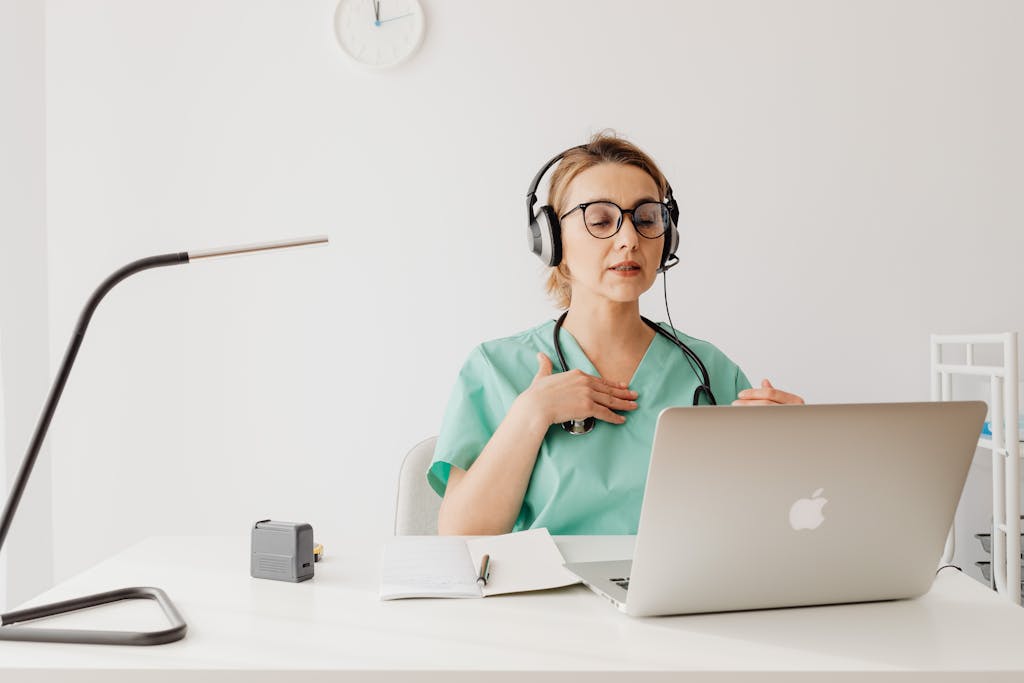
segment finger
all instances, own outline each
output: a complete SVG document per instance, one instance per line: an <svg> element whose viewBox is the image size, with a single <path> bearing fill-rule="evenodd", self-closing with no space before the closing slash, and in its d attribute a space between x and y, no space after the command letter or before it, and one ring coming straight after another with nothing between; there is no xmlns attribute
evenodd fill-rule
<svg viewBox="0 0 1024 683"><path fill-rule="evenodd" d="M770 400L778 402L777 400L781 395L785 393L775 389L761 388L757 389L747 389L738 393L737 397L741 399L749 399Z"/></svg>
<svg viewBox="0 0 1024 683"><path fill-rule="evenodd" d="M534 380L544 377L552 375L552 364L550 359L543 353L537 353L538 366L538 370L535 376Z"/></svg>
<svg viewBox="0 0 1024 683"><path fill-rule="evenodd" d="M771 400L781 404L803 404L804 402L802 398L794 394L779 390L775 390Z"/></svg>
<svg viewBox="0 0 1024 683"><path fill-rule="evenodd" d="M739 392L737 396L740 399L747 399L768 400L778 404L803 404L804 400L799 396L791 393L776 389L749 389Z"/></svg>
<svg viewBox="0 0 1024 683"><path fill-rule="evenodd" d="M600 377L590 377L595 381L591 382L591 387L595 390L625 399L632 399L638 397L638 392L629 389L627 384L609 382Z"/></svg>
<svg viewBox="0 0 1024 683"><path fill-rule="evenodd" d="M612 424L623 424L626 420L625 416L620 415L599 404L595 403L593 406L592 411L593 417Z"/></svg>
<svg viewBox="0 0 1024 683"><path fill-rule="evenodd" d="M784 400L785 392L774 389L769 390L761 389L755 389L748 393L744 393L741 391L735 396L741 400L753 400L766 401L770 403L785 403L790 401Z"/></svg>
<svg viewBox="0 0 1024 683"><path fill-rule="evenodd" d="M635 401L622 399L609 394L598 391L592 391L591 396L591 400L598 404L605 406L613 410L634 410L639 406Z"/></svg>
<svg viewBox="0 0 1024 683"><path fill-rule="evenodd" d="M638 397L638 392L627 389L615 388L610 388L606 386L604 387L597 387L593 390L618 398L630 401L635 401Z"/></svg>
<svg viewBox="0 0 1024 683"><path fill-rule="evenodd" d="M744 405L748 406L755 405L780 405L780 404L770 400L752 399L738 399L733 401L732 405Z"/></svg>
<svg viewBox="0 0 1024 683"><path fill-rule="evenodd" d="M773 388L773 386L768 379L763 379L761 385L762 388L769 388L769 389Z"/></svg>

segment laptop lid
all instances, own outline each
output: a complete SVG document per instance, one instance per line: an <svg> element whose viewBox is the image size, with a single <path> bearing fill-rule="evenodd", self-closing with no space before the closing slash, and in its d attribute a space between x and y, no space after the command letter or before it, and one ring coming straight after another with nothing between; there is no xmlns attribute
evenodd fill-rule
<svg viewBox="0 0 1024 683"><path fill-rule="evenodd" d="M657 420L625 611L640 616L810 605L915 597L930 588L975 449L986 411L983 401L781 406L703 406L664 409Z"/></svg>

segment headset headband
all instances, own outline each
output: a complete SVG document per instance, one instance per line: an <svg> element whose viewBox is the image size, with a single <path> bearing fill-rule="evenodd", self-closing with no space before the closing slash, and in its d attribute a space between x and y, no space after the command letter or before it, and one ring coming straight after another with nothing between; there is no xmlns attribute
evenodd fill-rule
<svg viewBox="0 0 1024 683"><path fill-rule="evenodd" d="M535 218L533 208L537 202L536 193L541 181L548 170L565 156L568 152L578 149L587 150L586 145L578 145L563 151L548 161L537 173L532 180L529 187L527 195L527 202L528 222L532 222ZM673 192L671 185L666 177L666 203L669 205L672 216L673 223L677 223L678 219L678 208L675 206Z"/></svg>
<svg viewBox="0 0 1024 683"><path fill-rule="evenodd" d="M528 190L527 199L528 223L533 221L535 218L533 211L533 206L537 203L536 193L541 181L548 170L569 152L576 149L586 149L585 145L579 145L568 149L560 153L547 162L538 172L533 179Z"/></svg>

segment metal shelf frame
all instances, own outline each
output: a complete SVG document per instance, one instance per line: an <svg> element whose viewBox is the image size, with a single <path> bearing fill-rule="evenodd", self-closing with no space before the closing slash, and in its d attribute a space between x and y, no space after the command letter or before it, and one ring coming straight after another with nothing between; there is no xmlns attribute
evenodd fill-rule
<svg viewBox="0 0 1024 683"><path fill-rule="evenodd" d="M1021 504L1020 466L1021 451L1018 433L1019 398L1018 335L1015 331L995 334L931 335L931 396L934 401L952 401L952 376L957 375L988 377L990 386L989 416L992 427L992 438L979 438L979 447L990 450L992 455L992 573L996 590L1014 604L1021 605L1021 538L1020 510ZM993 366L975 365L974 354L976 345L1001 345L1003 365ZM965 346L965 363L943 362L943 347L954 345ZM955 547L955 524L950 530L942 560L943 564L951 563Z"/></svg>

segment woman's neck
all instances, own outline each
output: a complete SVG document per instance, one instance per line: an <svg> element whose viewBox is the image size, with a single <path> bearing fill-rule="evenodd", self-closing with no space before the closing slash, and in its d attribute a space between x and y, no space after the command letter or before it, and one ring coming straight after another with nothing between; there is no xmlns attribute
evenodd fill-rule
<svg viewBox="0 0 1024 683"><path fill-rule="evenodd" d="M598 361L610 356L624 353L628 356L646 350L654 333L643 321L640 314L638 301L618 303L603 299L592 299L574 296L563 327L570 332L592 361Z"/></svg>

